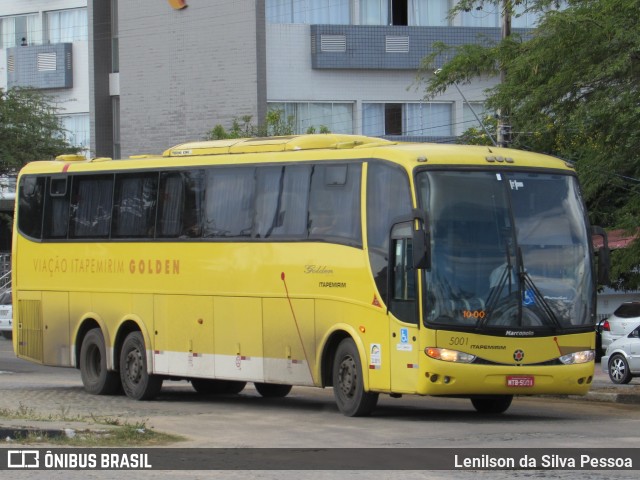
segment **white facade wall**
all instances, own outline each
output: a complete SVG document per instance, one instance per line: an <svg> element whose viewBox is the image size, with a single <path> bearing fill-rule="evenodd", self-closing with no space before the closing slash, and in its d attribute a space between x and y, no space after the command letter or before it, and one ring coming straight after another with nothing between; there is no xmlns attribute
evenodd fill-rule
<svg viewBox="0 0 640 480"><path fill-rule="evenodd" d="M310 25L298 24L267 24L266 34L267 40L267 102L350 102L354 104L354 133L361 133L361 121L362 103L407 103L424 101L424 86L417 83L417 72L412 70L376 70L312 69L311 64ZM463 114L463 97L454 87L429 102L453 102L453 135L460 135L466 128L462 122ZM483 102L485 90L496 84L497 79L484 79L460 87L463 95L470 102Z"/></svg>
<svg viewBox="0 0 640 480"><path fill-rule="evenodd" d="M89 100L89 74L88 41L78 41L73 43L73 89L53 89L44 91L52 96L57 107L59 115L87 115L87 126L90 107ZM0 17L30 14L38 14L40 26L45 27L45 12L77 8L86 8L88 0L21 0L17 1L7 0L0 0ZM0 47L0 89L7 90L7 60L6 49ZM46 35L41 35L42 40L46 42Z"/></svg>

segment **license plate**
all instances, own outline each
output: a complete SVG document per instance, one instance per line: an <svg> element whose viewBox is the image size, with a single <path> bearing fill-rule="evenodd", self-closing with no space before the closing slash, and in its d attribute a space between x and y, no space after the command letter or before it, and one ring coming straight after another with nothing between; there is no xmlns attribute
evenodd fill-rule
<svg viewBox="0 0 640 480"><path fill-rule="evenodd" d="M534 376L506 376L506 387L534 387Z"/></svg>

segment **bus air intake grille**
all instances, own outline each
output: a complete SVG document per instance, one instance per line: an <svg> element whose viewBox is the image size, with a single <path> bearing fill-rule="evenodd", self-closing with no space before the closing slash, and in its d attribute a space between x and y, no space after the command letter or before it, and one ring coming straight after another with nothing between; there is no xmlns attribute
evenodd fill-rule
<svg viewBox="0 0 640 480"><path fill-rule="evenodd" d="M36 362L42 363L43 359L43 336L42 323L41 300L18 300L19 318L19 322L17 334L18 338L17 346L18 354L21 358L26 358Z"/></svg>

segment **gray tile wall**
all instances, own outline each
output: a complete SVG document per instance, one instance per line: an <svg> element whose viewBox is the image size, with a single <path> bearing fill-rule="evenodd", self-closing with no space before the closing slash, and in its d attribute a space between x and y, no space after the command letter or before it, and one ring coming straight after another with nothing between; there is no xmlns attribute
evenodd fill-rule
<svg viewBox="0 0 640 480"><path fill-rule="evenodd" d="M264 48L264 27L258 31L257 24L264 25L264 7L257 9L256 0L192 0L184 10L174 10L165 2L154 0L119 0L119 29L121 144L123 157L134 154L157 153L182 142L202 139L217 123L229 128L234 117L252 115L257 122L259 112L259 98L266 106L266 93L264 73L265 54L258 55L258 48Z"/></svg>

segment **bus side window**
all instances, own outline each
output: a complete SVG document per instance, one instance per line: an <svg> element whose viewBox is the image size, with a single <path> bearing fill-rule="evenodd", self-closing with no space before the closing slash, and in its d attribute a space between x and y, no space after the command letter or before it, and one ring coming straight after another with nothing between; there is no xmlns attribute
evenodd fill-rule
<svg viewBox="0 0 640 480"><path fill-rule="evenodd" d="M59 177L53 176L48 179L47 186L47 198L45 204L45 212L43 237L49 239L66 239L68 231L69 219L70 195L70 177Z"/></svg>
<svg viewBox="0 0 640 480"><path fill-rule="evenodd" d="M157 238L199 238L202 234L202 214L204 179L204 170L189 170L178 172L161 172L160 180L156 234Z"/></svg>
<svg viewBox="0 0 640 480"><path fill-rule="evenodd" d="M418 316L416 298L416 272L413 267L412 244L411 233L412 235L412 224L410 222L395 225L392 232L391 257L390 262L392 266L390 282L392 290L389 303L390 310L399 320L409 323L417 323Z"/></svg>
<svg viewBox="0 0 640 480"><path fill-rule="evenodd" d="M18 226L20 231L25 235L31 238L40 239L42 235L43 205L45 186L45 177L39 177L30 176L26 177L22 177L19 186L18 209Z"/></svg>
<svg viewBox="0 0 640 480"><path fill-rule="evenodd" d="M278 200L277 210L273 227L267 236L270 237L306 237L307 233L307 222L309 195L308 194L312 167L309 165L287 165L284 169L284 174L282 178L281 191Z"/></svg>
<svg viewBox="0 0 640 480"><path fill-rule="evenodd" d="M70 237L75 238L107 238L110 232L112 208L113 184L113 175L91 176L84 177L79 175L74 177L73 182L71 206Z"/></svg>
<svg viewBox="0 0 640 480"><path fill-rule="evenodd" d="M362 239L360 216L360 195L361 163L344 165L316 165L312 174L309 208L309 238L340 238L361 243Z"/></svg>
<svg viewBox="0 0 640 480"><path fill-rule="evenodd" d="M371 161L368 166L367 191L367 238L370 264L377 288L382 297L386 302L388 291L387 284L388 280L387 276L390 228L394 219L411 214L411 196L407 174L399 167L380 162Z"/></svg>
<svg viewBox="0 0 640 480"><path fill-rule="evenodd" d="M255 185L255 168L245 167L237 168L213 168L207 171L205 198L204 236L210 238L250 237L252 231Z"/></svg>
<svg viewBox="0 0 640 480"><path fill-rule="evenodd" d="M120 174L116 176L115 196L113 218L112 236L116 238L153 238L154 234L158 174L154 172L150 174Z"/></svg>
<svg viewBox="0 0 640 480"><path fill-rule="evenodd" d="M182 228L182 218L184 210L184 183L181 175L177 173L170 173L164 172L161 174L159 194L158 217L156 229L156 236L164 238L175 238L179 236Z"/></svg>

